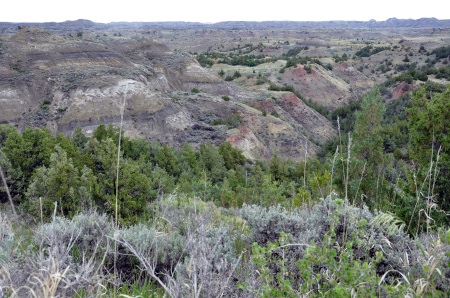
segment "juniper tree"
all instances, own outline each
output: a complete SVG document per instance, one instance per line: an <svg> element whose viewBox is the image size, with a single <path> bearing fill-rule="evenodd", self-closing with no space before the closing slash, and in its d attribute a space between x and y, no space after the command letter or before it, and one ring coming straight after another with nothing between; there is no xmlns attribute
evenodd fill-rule
<svg viewBox="0 0 450 298"><path fill-rule="evenodd" d="M352 137L352 146L353 155L357 163L353 173L353 180L350 185L355 199L362 195L370 199L377 199L377 196L384 166L382 127L383 116L384 112L384 107L378 87L375 87L363 97L361 105L361 110L356 113L356 119L355 126Z"/></svg>
<svg viewBox="0 0 450 298"><path fill-rule="evenodd" d="M416 185L423 196L430 198L433 202L437 202L440 207L448 212L450 209L450 202L448 192L450 188L450 121L450 86L443 92L432 95L426 88L419 89L412 97L411 103L412 107L408 109L409 121L408 125L409 131L409 155L415 167L416 176ZM448 215L446 220L448 223Z"/></svg>
<svg viewBox="0 0 450 298"><path fill-rule="evenodd" d="M30 209L31 213L38 217L42 216L47 219L50 218L54 208L54 202L57 202L57 207L58 214L71 217L79 210L80 204L79 200L80 196L79 189L81 185L80 175L78 170L74 165L71 158L67 158L67 153L58 145L54 147L56 152L51 154L49 167L43 166L37 169L36 174L28 188L26 196L29 201Z"/></svg>

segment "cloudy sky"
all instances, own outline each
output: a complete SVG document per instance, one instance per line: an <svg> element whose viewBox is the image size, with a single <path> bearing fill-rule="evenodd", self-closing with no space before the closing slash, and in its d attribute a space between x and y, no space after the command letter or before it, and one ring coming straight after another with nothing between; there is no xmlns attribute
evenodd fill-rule
<svg viewBox="0 0 450 298"><path fill-rule="evenodd" d="M395 0L371 0L367 1L355 0L292 0L288 1L282 0L269 1L259 0L223 0L219 1L209 0L149 0L145 1L131 0L120 1L114 0L78 0L74 1L54 0L32 0L16 1L12 0L2 4L0 11L0 22L59 22L68 20L87 19L97 22L136 21L193 21L200 22L280 20L303 21L345 20L354 20L367 21L371 19L382 21L392 17L417 19L424 17L435 17L439 19L450 19L450 9L446 8L442 0L413 1Z"/></svg>

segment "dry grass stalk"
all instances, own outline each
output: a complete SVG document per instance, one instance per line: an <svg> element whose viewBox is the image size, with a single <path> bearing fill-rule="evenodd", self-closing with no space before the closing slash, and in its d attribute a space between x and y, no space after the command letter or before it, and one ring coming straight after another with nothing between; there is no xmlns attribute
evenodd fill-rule
<svg viewBox="0 0 450 298"><path fill-rule="evenodd" d="M123 120L124 112L126 104L126 98L128 91L128 84L123 95L123 101L120 106L120 115L121 117L119 131L119 136L117 153L116 176L116 189L115 198L115 229L117 230L119 226L118 217L119 203L118 205L119 189L119 182L120 160L121 142L122 136L123 124ZM114 276L117 277L117 244L118 243L114 242Z"/></svg>
<svg viewBox="0 0 450 298"><path fill-rule="evenodd" d="M0 175L5 188L5 190L7 194L12 210L15 217L17 217L17 215L13 201L10 193L8 185L6 179L4 175L3 169L0 163Z"/></svg>

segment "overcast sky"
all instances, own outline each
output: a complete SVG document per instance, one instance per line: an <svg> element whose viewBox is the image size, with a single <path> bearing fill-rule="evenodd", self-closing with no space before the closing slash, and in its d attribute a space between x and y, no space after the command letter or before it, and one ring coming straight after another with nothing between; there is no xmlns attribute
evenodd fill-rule
<svg viewBox="0 0 450 298"><path fill-rule="evenodd" d="M382 0L292 0L288 1L282 0L267 1L261 0L223 0L219 1L209 0L149 0L145 1L131 0L120 1L112 0L74 0L70 1L58 0L13 0L2 3L0 11L0 22L60 22L68 20L86 19L104 23L122 21L141 21L145 22L162 21L184 21L207 22L234 21L269 21L273 20L308 21L343 20L352 20L367 21L371 19L382 21L392 17L417 19L424 17L435 17L439 19L450 19L450 11L443 0L412 1Z"/></svg>

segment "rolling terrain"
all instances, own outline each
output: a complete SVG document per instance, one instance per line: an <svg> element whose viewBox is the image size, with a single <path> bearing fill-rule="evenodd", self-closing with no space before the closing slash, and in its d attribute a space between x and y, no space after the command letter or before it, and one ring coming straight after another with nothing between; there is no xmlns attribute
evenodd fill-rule
<svg viewBox="0 0 450 298"><path fill-rule="evenodd" d="M317 24L307 23L222 23L208 25L193 23L128 23L98 24L84 20L61 23L23 24L0 23L0 83L1 123L13 123L21 129L28 127L47 127L54 133L70 134L79 126L88 134L100 124L120 125L122 115L126 134L179 147L186 141L196 146L207 141L217 145L227 140L251 158L269 158L275 150L283 157L298 160L317 153L320 146L337 134L336 125L324 114L358 99L375 84L380 84L402 72L396 66L404 64L405 56L418 67L426 65L427 57L433 49L450 43L447 28L429 28L430 24L446 24L444 20L425 19L420 21L394 20L356 24L347 22L325 23L319 28ZM386 101L390 101L415 88L421 82L416 81L407 83L401 82L387 88L383 94ZM252 65L226 62L222 57L256 57L264 60ZM382 50L367 56L357 56L358 52L368 47ZM209 64L202 63L201 54Z"/></svg>
<svg viewBox="0 0 450 298"><path fill-rule="evenodd" d="M447 297L450 292L450 121L450 26L447 21L432 19L408 20L390 19L384 22L227 22L215 24L185 23L122 23L100 24L85 20L37 24L0 23L0 286L0 297Z"/></svg>

